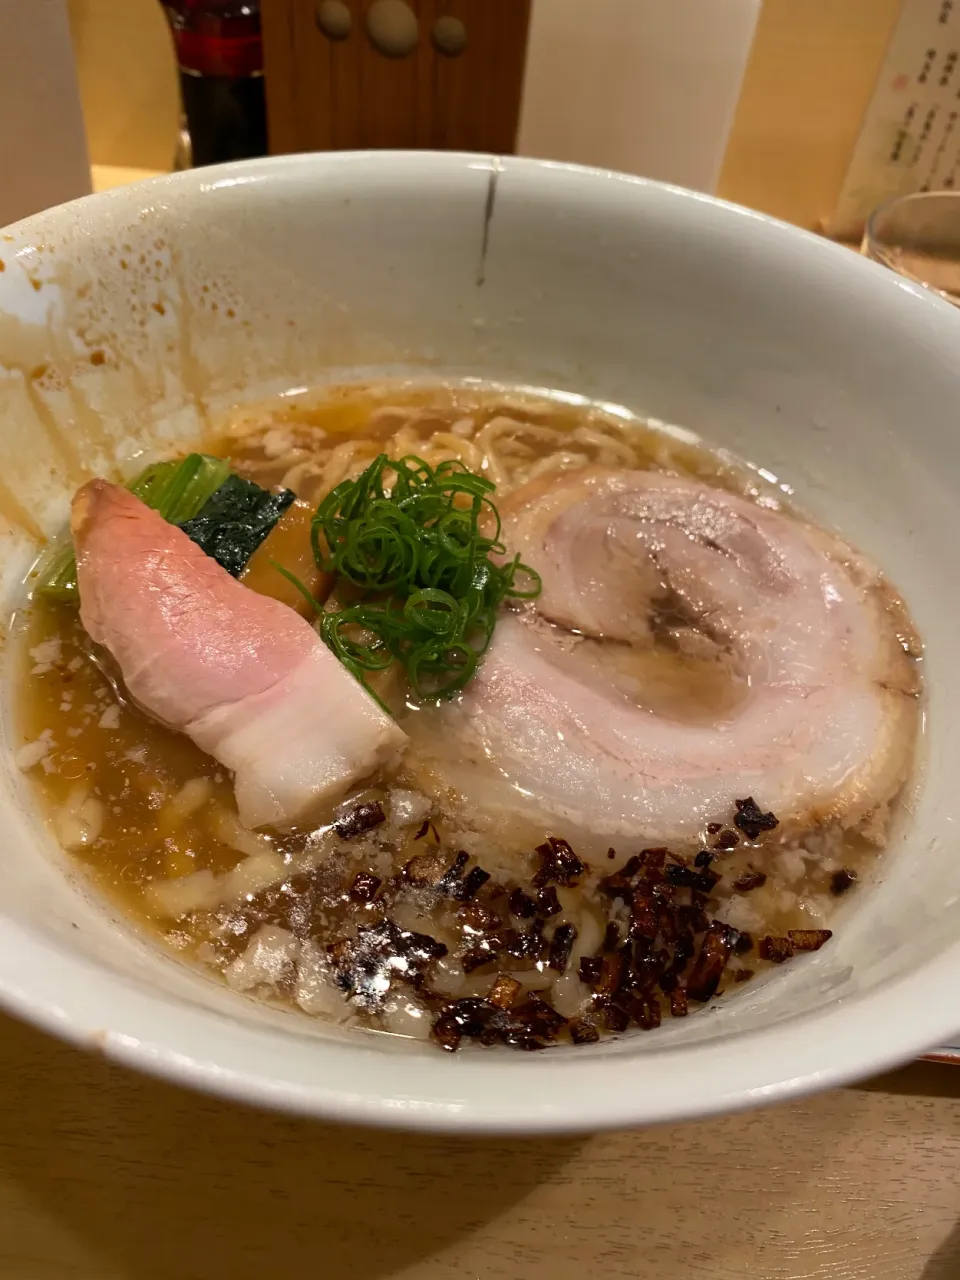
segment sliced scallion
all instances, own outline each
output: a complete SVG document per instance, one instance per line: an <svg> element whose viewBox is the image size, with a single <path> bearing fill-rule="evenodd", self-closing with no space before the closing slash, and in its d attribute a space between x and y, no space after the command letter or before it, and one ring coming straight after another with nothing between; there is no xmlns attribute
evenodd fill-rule
<svg viewBox="0 0 960 1280"><path fill-rule="evenodd" d="M404 668L414 694L424 698L451 699L469 682L493 635L499 608L505 599L532 599L541 592L539 576L517 558L505 561L499 514L492 500L495 484L455 461L444 461L433 467L414 455L393 461L381 454L358 478L340 483L319 505L312 526L314 556L321 570L337 574L357 598L338 612L324 612L319 626L325 642L361 682L366 674L385 670L396 661Z"/></svg>

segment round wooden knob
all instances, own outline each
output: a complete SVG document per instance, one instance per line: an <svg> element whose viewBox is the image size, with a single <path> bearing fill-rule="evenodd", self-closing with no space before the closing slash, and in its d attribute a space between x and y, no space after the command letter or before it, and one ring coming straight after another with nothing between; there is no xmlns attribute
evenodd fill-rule
<svg viewBox="0 0 960 1280"><path fill-rule="evenodd" d="M408 56L416 48L419 36L419 28L416 14L404 0L376 0L367 13L366 28L369 39L377 51L387 57L400 58Z"/></svg>
<svg viewBox="0 0 960 1280"><path fill-rule="evenodd" d="M437 19L432 32L433 43L438 52L450 57L459 56L464 50L467 43L467 33L465 23L458 18L451 16L444 16Z"/></svg>
<svg viewBox="0 0 960 1280"><path fill-rule="evenodd" d="M342 0L323 0L317 7L316 16L317 24L322 33L332 40L344 40L348 38L352 29L352 14L347 4Z"/></svg>

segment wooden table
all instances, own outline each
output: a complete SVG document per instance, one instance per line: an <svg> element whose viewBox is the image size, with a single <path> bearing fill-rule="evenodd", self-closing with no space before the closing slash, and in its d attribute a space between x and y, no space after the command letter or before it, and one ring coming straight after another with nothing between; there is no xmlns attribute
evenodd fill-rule
<svg viewBox="0 0 960 1280"><path fill-rule="evenodd" d="M921 1063L866 1085L774 1109L684 1126L587 1138L469 1141L344 1129L245 1110L140 1078L0 1016L0 1277L7 1280L413 1280L803 1280L954 1280L960 1277L960 1068Z"/></svg>

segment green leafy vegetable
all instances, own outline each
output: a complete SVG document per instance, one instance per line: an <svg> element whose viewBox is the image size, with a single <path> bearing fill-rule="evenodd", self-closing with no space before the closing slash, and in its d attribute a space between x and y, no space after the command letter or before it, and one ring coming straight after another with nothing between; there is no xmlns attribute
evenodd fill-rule
<svg viewBox="0 0 960 1280"><path fill-rule="evenodd" d="M356 599L338 612L323 613L320 633L342 663L362 681L364 674L386 670L396 661L405 669L414 693L420 697L451 698L470 680L492 637L500 604L506 599L534 598L542 589L538 575L518 559L497 564L490 556L504 556L499 515L491 499L495 484L454 460L432 467L414 455L393 462L381 454L357 479L342 482L320 503L311 526L314 555L321 570L338 574L338 590L349 583Z"/></svg>
<svg viewBox="0 0 960 1280"><path fill-rule="evenodd" d="M276 494L231 473L196 515L179 523L181 529L202 549L235 577L240 574L253 553L274 527L283 513L294 502L295 494L288 489Z"/></svg>
<svg viewBox="0 0 960 1280"><path fill-rule="evenodd" d="M193 453L183 459L152 464L127 486L131 492L172 524L187 521L198 513L207 501L223 484L229 475L229 464L222 460L205 454ZM73 543L68 537L54 547L39 573L36 590L47 597L75 603L79 600Z"/></svg>
<svg viewBox="0 0 960 1280"><path fill-rule="evenodd" d="M194 452L182 460L159 463L147 468L129 487L131 492L172 524L180 524L196 515L227 480L230 475L229 465L225 460Z"/></svg>

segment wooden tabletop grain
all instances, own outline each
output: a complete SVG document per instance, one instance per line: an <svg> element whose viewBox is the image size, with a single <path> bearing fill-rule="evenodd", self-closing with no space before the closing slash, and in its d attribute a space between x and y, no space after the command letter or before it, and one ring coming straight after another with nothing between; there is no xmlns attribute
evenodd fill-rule
<svg viewBox="0 0 960 1280"><path fill-rule="evenodd" d="M778 1108L696 1124L589 1138L471 1141L346 1129L247 1110L139 1077L0 1016L0 1277L5 1280L370 1280L385 1276L419 1280L653 1280L958 1280L960 1276L960 1068L921 1063L873 1082Z"/></svg>

